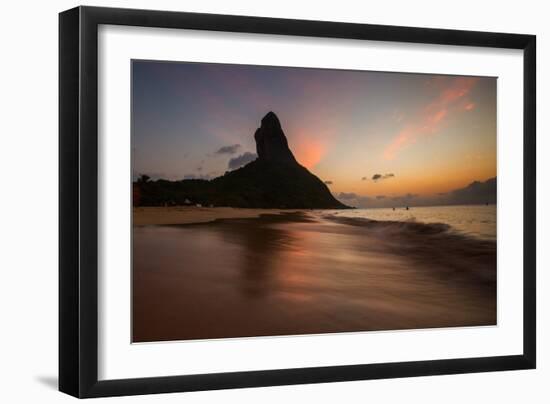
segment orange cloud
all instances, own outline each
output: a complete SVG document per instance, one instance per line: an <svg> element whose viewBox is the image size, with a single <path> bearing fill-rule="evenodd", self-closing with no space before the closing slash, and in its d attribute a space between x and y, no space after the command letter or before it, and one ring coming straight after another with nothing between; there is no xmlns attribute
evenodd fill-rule
<svg viewBox="0 0 550 404"><path fill-rule="evenodd" d="M294 152L295 156L299 163L306 167L306 168L311 169L317 165L325 155L327 151L327 145L320 140L304 137L298 138L295 146L294 147Z"/></svg>
<svg viewBox="0 0 550 404"><path fill-rule="evenodd" d="M329 127L319 128L314 122L303 126L283 128L289 142L289 146L298 162L302 165L310 170L320 163L327 154L330 148L333 143L336 131ZM311 122L313 119L306 119L307 122Z"/></svg>
<svg viewBox="0 0 550 404"><path fill-rule="evenodd" d="M416 118L409 122L400 130L396 136L384 151L384 158L388 160L394 159L400 151L408 146L417 142L422 137L436 133L441 127L448 116L456 111L464 109L469 111L476 107L474 103L467 100L465 104L460 103L461 100L465 100L478 79L471 77L460 77L452 79L450 83L446 80L436 79L433 83L442 88L439 95L431 102L421 109Z"/></svg>

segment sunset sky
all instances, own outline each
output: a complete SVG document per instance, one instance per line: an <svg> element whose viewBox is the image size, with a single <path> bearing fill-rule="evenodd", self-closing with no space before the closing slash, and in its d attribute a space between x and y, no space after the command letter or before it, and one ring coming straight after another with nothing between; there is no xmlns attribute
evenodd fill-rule
<svg viewBox="0 0 550 404"><path fill-rule="evenodd" d="M174 180L189 178L213 178L250 160L255 152L254 132L267 112L274 111L278 116L296 159L326 183L333 194L380 201L410 195L428 198L464 187L474 181L484 181L496 175L496 78L294 68L234 65L132 61L132 133L133 173Z"/></svg>

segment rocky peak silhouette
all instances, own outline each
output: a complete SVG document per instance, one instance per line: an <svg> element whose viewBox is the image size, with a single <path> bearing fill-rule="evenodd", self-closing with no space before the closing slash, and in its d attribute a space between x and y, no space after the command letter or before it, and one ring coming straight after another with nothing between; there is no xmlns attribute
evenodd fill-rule
<svg viewBox="0 0 550 404"><path fill-rule="evenodd" d="M280 121L274 112L271 111L262 118L260 128L257 129L254 135L257 151L258 159L262 161L276 163L292 163L297 164L296 160L289 147L287 139L281 127Z"/></svg>

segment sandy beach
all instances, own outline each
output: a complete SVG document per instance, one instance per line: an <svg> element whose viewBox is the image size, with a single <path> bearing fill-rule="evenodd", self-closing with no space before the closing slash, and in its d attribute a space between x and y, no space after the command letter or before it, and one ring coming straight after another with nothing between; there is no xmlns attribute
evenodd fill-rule
<svg viewBox="0 0 550 404"><path fill-rule="evenodd" d="M296 211L294 210L260 209L230 208L232 207L219 207L211 208L207 207L185 206L179 206L175 207L135 207L133 210L133 226L154 225L173 225L182 224L205 223L214 221L218 219L233 219L256 218L263 214L276 214Z"/></svg>
<svg viewBox="0 0 550 404"><path fill-rule="evenodd" d="M134 211L133 278L133 342L282 335L492 325L496 325L496 242L466 237L448 231L448 225L375 221L340 217L318 211L292 212L287 211L219 208L139 208Z"/></svg>

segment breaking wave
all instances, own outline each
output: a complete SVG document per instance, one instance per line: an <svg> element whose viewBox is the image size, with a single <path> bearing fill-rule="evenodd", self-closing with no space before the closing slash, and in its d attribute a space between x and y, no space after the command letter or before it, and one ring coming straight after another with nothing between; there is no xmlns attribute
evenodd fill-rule
<svg viewBox="0 0 550 404"><path fill-rule="evenodd" d="M344 224L362 227L377 231L395 234L401 233L423 235L434 235L449 232L452 230L450 225L442 223L424 223L413 220L405 221L382 221L363 218L338 217L331 215L324 217L330 220Z"/></svg>
<svg viewBox="0 0 550 404"><path fill-rule="evenodd" d="M369 249L373 249L406 258L422 267L434 267L443 268L441 275L455 275L492 283L496 280L497 249L496 241L477 238L457 231L450 225L443 223L426 223L415 221L381 221L363 218L338 217L334 215L323 216L327 220L337 223L355 227L366 236L372 236L368 240L376 240L374 246L369 245Z"/></svg>

